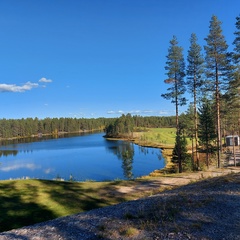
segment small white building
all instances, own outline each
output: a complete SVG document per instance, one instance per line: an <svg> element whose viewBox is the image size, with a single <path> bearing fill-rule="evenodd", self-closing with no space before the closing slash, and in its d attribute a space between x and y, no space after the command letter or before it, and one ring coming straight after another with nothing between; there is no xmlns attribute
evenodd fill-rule
<svg viewBox="0 0 240 240"><path fill-rule="evenodd" d="M235 146L239 146L240 144L240 139L238 135L229 135L225 137L226 141L226 146L228 147L229 146L233 146L233 142L234 140L234 144Z"/></svg>

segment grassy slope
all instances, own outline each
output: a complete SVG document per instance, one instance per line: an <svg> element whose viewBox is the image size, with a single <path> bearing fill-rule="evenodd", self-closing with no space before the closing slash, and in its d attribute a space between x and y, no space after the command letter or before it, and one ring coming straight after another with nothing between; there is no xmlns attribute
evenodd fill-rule
<svg viewBox="0 0 240 240"><path fill-rule="evenodd" d="M142 193L142 192L137 195L130 195L122 194L117 191L117 188L122 185L126 186L128 185L137 184L133 181L107 182L85 182L81 183L73 182L66 182L39 180L10 180L8 181L0 181L0 231L5 231L11 229L33 224L39 222L79 212L86 211L95 208L106 206L142 197L148 193ZM168 128L162 129L151 129L147 132L141 133L138 140L141 145L146 145L158 147L163 147L164 146L171 149L174 143L175 135L174 129Z"/></svg>
<svg viewBox="0 0 240 240"><path fill-rule="evenodd" d="M146 196L146 193L141 192L133 195L124 194L118 191L119 186L129 186L137 183L133 181L95 182L65 182L41 180L10 180L6 181L0 181L0 232L29 225L63 216L85 211L118 203L135 199L141 197Z"/></svg>
<svg viewBox="0 0 240 240"><path fill-rule="evenodd" d="M150 129L149 129L145 132L141 132L136 134L137 140L136 138L136 143L149 146L167 148L173 148L175 141L175 128L152 128Z"/></svg>

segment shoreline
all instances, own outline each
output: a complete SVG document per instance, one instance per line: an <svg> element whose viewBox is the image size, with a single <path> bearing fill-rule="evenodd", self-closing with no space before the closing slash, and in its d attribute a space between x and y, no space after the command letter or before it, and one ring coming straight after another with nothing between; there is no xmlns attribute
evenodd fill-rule
<svg viewBox="0 0 240 240"><path fill-rule="evenodd" d="M93 129L91 130L81 130L73 132L63 132L63 131L55 133L43 133L33 134L29 136L22 136L6 138L1 138L0 136L0 142L3 141L8 141L22 139L33 138L37 138L41 139L43 137L52 136L56 137L54 136L61 136L67 134L76 134L87 133L100 132L104 130L102 129Z"/></svg>
<svg viewBox="0 0 240 240"><path fill-rule="evenodd" d="M154 148L158 148L161 149L163 158L165 159L166 163L165 167L161 169L157 169L147 175L141 177L141 178L152 177L156 177L161 176L167 173L172 169L174 165L171 161L172 153L174 146L170 144L165 144L153 142L148 142L140 140L139 137L126 138L122 137L116 138L118 137L104 137L109 140L113 140L118 141L118 140L131 142L137 145L144 147Z"/></svg>

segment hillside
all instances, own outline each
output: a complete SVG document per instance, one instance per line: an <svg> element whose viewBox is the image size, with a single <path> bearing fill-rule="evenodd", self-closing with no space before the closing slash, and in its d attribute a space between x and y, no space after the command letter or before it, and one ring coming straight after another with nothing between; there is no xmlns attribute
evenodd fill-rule
<svg viewBox="0 0 240 240"><path fill-rule="evenodd" d="M69 216L7 232L0 233L0 240L23 239L92 239L240 239L239 225L240 221L240 168L229 168L226 170L217 170L187 175L176 175L174 183L170 183L174 178L163 177L148 183L147 188L151 187L153 189L162 187L166 190L149 197L127 202L112 206L93 210L87 212ZM119 192L124 191L128 194L135 189L120 188ZM143 191L145 186L138 187L137 191ZM191 182L191 184L177 187L180 184L185 184ZM175 187L169 191L165 189Z"/></svg>

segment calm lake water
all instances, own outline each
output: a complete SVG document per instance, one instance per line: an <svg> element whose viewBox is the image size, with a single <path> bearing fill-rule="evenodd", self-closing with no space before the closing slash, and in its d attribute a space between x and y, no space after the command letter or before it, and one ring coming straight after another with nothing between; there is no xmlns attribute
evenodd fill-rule
<svg viewBox="0 0 240 240"><path fill-rule="evenodd" d="M1 143L0 150L0 180L26 178L49 179L59 179L79 181L91 180L100 181L122 179L130 179L145 175L147 175L154 170L163 168L165 165L165 161L162 157L161 150L159 149L142 147L125 141L116 141L103 138L104 133L95 133L93 134L87 134L64 137L52 139L41 138L33 139L27 142L13 142Z"/></svg>

